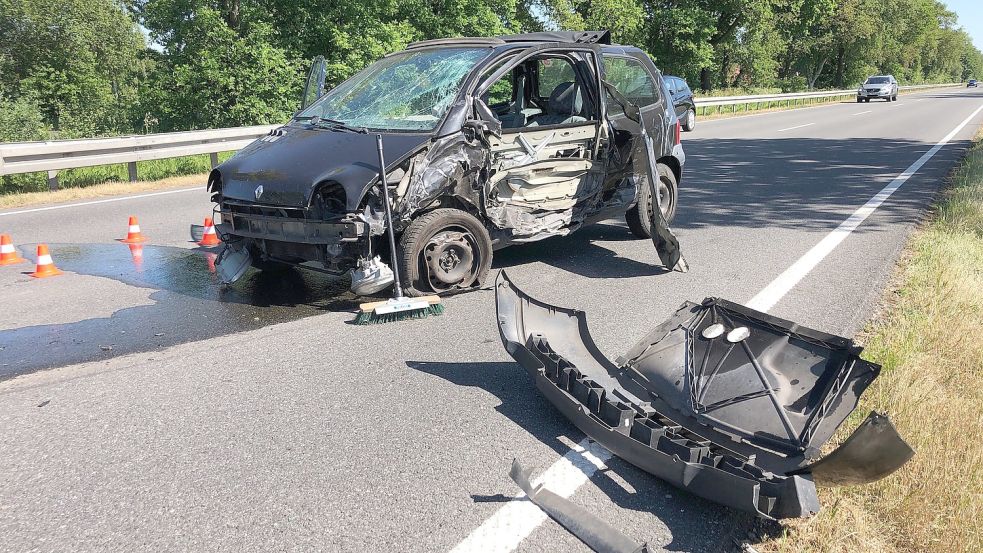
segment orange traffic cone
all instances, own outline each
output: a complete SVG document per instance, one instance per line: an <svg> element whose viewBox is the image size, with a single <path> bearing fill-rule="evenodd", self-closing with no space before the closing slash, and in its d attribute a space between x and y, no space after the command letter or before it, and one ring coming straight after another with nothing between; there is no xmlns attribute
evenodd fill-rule
<svg viewBox="0 0 983 553"><path fill-rule="evenodd" d="M35 273L30 273L30 276L40 278L54 276L62 274L62 271L56 268L49 253L48 247L44 244L39 244L37 247L37 261Z"/></svg>
<svg viewBox="0 0 983 553"><path fill-rule="evenodd" d="M130 216L128 223L128 233L125 239L120 239L121 242L131 244L141 243L146 241L149 239L142 235L136 216Z"/></svg>
<svg viewBox="0 0 983 553"><path fill-rule="evenodd" d="M216 267L215 262L217 258L217 254L210 252L206 252L204 253L209 273L216 274Z"/></svg>
<svg viewBox="0 0 983 553"><path fill-rule="evenodd" d="M211 218L206 217L204 221L204 232L202 238L198 243L199 245L208 247L221 245L221 242L218 237L213 222Z"/></svg>
<svg viewBox="0 0 983 553"><path fill-rule="evenodd" d="M0 236L0 266L9 265L26 262L27 260L19 256L13 245L9 235L4 234Z"/></svg>
<svg viewBox="0 0 983 553"><path fill-rule="evenodd" d="M144 246L141 244L131 244L127 246L130 249L133 262L138 271L141 269L143 262L143 250Z"/></svg>

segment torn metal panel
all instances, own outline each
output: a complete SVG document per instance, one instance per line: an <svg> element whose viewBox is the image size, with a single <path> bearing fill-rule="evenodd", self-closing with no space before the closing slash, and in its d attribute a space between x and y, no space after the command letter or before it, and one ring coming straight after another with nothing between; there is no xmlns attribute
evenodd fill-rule
<svg viewBox="0 0 983 553"><path fill-rule="evenodd" d="M480 205L477 192L472 185L477 172L484 168L487 163L488 151L482 142L462 131L434 140L422 160L414 163L413 172L400 199L395 207L398 218L405 222L410 220L415 213L430 206L441 196L451 195L459 198L475 206Z"/></svg>
<svg viewBox="0 0 983 553"><path fill-rule="evenodd" d="M863 423L838 447L832 452L818 461L795 472L811 473L818 486L822 487L863 484L876 481L894 472L914 456L915 452L901 437L888 417L876 412L871 412Z"/></svg>
<svg viewBox="0 0 983 553"><path fill-rule="evenodd" d="M767 518L809 517L820 509L811 472L800 470L856 405L856 400L877 373L877 366L858 358L859 350L849 340L811 330L717 299L686 305L622 358L613 363L597 349L590 337L583 312L538 302L516 288L502 272L496 284L498 326L507 351L531 373L540 392L585 433L623 459L676 486L713 501ZM881 466L900 466L905 460L887 450L867 458L868 462L882 454Z"/></svg>
<svg viewBox="0 0 983 553"><path fill-rule="evenodd" d="M647 544L639 542L625 535L614 527L587 510L545 488L542 484L534 486L531 481L531 470L523 468L518 459L514 459L510 472L510 476L531 501L597 553L646 553L648 549Z"/></svg>

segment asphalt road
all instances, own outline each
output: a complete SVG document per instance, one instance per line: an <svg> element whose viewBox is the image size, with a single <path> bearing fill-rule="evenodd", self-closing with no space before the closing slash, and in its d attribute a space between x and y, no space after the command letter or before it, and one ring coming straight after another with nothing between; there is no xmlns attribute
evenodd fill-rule
<svg viewBox="0 0 983 553"><path fill-rule="evenodd" d="M229 291L220 290L209 271L207 254L188 242L188 226L211 212L204 189L39 211L0 212L0 232L10 233L32 259L31 243L47 242L65 275L37 281L26 276L28 264L0 268L0 511L0 550L255 550L448 551L462 542L519 492L507 475L514 456L540 474L585 437L538 395L526 373L504 352L495 329L492 292L476 292L448 299L444 317L369 327L351 326L353 300L336 281L294 272L276 278L255 274ZM613 359L683 302L714 295L746 303L971 114L977 115L775 305L771 313L830 332L852 336L872 313L907 237L980 124L983 92L957 90L902 96L897 103L843 104L701 123L683 138L688 158L675 228L692 271L664 274L650 242L633 239L621 221L607 221L566 237L496 252L495 268L507 268L514 281L539 300L586 310L598 346ZM744 516L687 495L614 458L574 491L571 499L658 551L714 551L726 546L747 521ZM583 551L583 544L548 519L523 538L506 524L483 549L538 551ZM148 242L140 262L120 243L128 214L138 215Z"/></svg>

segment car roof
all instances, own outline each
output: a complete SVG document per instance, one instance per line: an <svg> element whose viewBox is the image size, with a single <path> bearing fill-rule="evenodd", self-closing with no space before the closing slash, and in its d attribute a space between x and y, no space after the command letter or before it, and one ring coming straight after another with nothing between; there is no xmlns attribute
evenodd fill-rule
<svg viewBox="0 0 983 553"><path fill-rule="evenodd" d="M568 44L572 45L595 44L612 45L610 31L606 30L598 31L567 31L543 32L496 36L492 37L458 37L427 40L410 43L406 49L412 49L442 46L454 47L469 46L479 46L492 47L510 45L540 45L546 43Z"/></svg>

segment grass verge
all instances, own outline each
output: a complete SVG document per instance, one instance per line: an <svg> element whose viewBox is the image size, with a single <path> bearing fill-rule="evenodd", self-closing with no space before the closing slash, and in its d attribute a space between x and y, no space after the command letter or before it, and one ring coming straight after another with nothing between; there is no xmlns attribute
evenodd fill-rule
<svg viewBox="0 0 983 553"><path fill-rule="evenodd" d="M754 547L760 552L983 552L983 337L983 132L955 172L930 221L912 237L881 312L868 326L860 338L866 345L865 357L883 364L883 370L837 437L842 439L873 409L888 412L902 435L916 449L916 456L900 471L872 485L820 490L824 510L812 519L786 523L774 537Z"/></svg>
<svg viewBox="0 0 983 553"><path fill-rule="evenodd" d="M0 209L9 209L32 206L43 204L51 204L146 192L200 186L203 192L208 173L177 176L153 181L121 182L109 182L82 187L64 188L56 191L34 192L28 192L0 195Z"/></svg>
<svg viewBox="0 0 983 553"><path fill-rule="evenodd" d="M0 177L0 208L5 207L5 202L20 205L29 205L21 202L30 200L30 204L60 201L57 196L65 196L61 191L70 189L74 191L66 196L70 199L107 195L93 188L106 184L117 184L131 187L116 193L141 190L146 191L153 182L161 182L161 188L166 188L174 177L194 176L204 183L204 177L200 177L211 170L210 157L206 154L137 162L137 174L140 179L139 183L128 183L127 164L118 164L78 168L59 171L58 177L60 190L55 194L48 196L47 174L42 172L13 175ZM219 163L232 156L235 152L223 152L218 154ZM18 200L17 196L25 196L26 200ZM102 189L109 190L114 186L109 186ZM93 189L86 192L82 189Z"/></svg>

